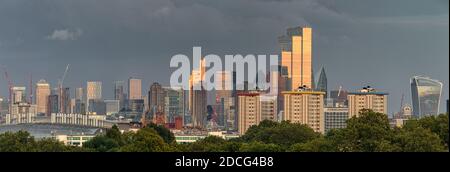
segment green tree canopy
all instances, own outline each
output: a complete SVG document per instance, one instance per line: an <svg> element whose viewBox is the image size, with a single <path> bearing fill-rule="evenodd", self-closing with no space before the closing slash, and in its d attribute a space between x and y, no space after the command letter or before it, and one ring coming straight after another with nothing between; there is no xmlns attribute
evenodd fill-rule
<svg viewBox="0 0 450 172"><path fill-rule="evenodd" d="M120 151L125 152L159 152L170 151L169 145L166 143L164 141L157 133L154 129L148 128L142 128L135 134L131 135L131 139L130 143L122 147L121 147Z"/></svg>
<svg viewBox="0 0 450 172"><path fill-rule="evenodd" d="M298 143L304 143L309 141L320 136L320 134L315 132L307 125L299 124L292 123L288 121L284 121L280 123L275 122L266 120L263 120L259 125L250 127L248 131L239 139L245 142L254 142L252 141L260 142L268 144L272 143L284 147L289 147L293 144Z"/></svg>
<svg viewBox="0 0 450 172"><path fill-rule="evenodd" d="M116 151L120 146L117 141L104 135L99 135L84 143L83 146L83 147L93 149L100 152L107 152Z"/></svg>
<svg viewBox="0 0 450 172"><path fill-rule="evenodd" d="M36 141L36 145L35 149L38 151L43 152L61 152L70 151L76 149L75 147L69 146L64 145L63 143L53 138L46 138L39 140L37 143Z"/></svg>
<svg viewBox="0 0 450 172"><path fill-rule="evenodd" d="M219 137L215 136L209 136L205 138L196 142L192 143L188 146L189 151L194 152L224 152L224 146L226 142L225 140Z"/></svg>
<svg viewBox="0 0 450 172"><path fill-rule="evenodd" d="M448 150L449 140L449 114L440 114L442 115L434 116L428 116L417 120L415 119L407 121L405 127L413 128L415 127L419 127L419 126L425 129L427 129L434 133L438 135L439 137L443 142L447 148Z"/></svg>
<svg viewBox="0 0 450 172"><path fill-rule="evenodd" d="M126 144L126 140L122 134L119 129L116 125L113 125L112 128L107 130L105 135L106 137L111 139L115 141L119 146L122 146Z"/></svg>
<svg viewBox="0 0 450 172"><path fill-rule="evenodd" d="M305 143L297 143L291 146L289 150L287 151L296 152L334 152L336 151L335 147L330 141L323 137L319 137L321 138L317 138Z"/></svg>
<svg viewBox="0 0 450 172"><path fill-rule="evenodd" d="M327 139L331 141L334 146L335 146L337 151L348 151L352 152L357 151L369 152L388 151L394 148L389 147L393 134L390 127L387 115L380 113L373 112L372 110L362 110L359 115L359 117L353 117L347 120L347 127L342 129L337 130L333 130L327 133Z"/></svg>
<svg viewBox="0 0 450 172"><path fill-rule="evenodd" d="M436 152L445 151L445 147L438 135L434 133L427 129L420 127L411 127L407 126L400 129L396 129L393 143L398 147L404 152Z"/></svg>
<svg viewBox="0 0 450 172"><path fill-rule="evenodd" d="M276 144L270 143L271 144L267 144L260 142L254 141L256 142L243 143L240 148L239 151L244 152L284 152L284 149L280 146Z"/></svg>
<svg viewBox="0 0 450 172"><path fill-rule="evenodd" d="M175 139L174 135L170 130L165 127L161 125L157 125L153 123L149 123L151 124L147 125L147 128L151 128L155 130L161 137L165 142L169 144L174 143L175 143Z"/></svg>

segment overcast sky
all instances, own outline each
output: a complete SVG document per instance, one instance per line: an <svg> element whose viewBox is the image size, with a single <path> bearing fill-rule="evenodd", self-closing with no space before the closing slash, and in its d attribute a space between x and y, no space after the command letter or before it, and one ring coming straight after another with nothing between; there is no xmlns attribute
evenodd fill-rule
<svg viewBox="0 0 450 172"><path fill-rule="evenodd" d="M443 101L448 99L449 69L449 0L317 0L260 0L256 1L240 0L133 0L0 0L0 65L6 66L15 85L27 85L31 72L35 81L42 78L54 85L62 74L67 63L72 64L64 85L72 88L86 86L86 80L99 80L103 82L104 98L112 98L112 81L117 80L125 80L131 76L142 78L144 91L148 90L150 84L155 81L168 85L171 72L169 65L170 58L175 54L182 53L191 56L193 46L203 46L203 53L228 54L279 54L277 37L285 33L286 28L305 25L313 27L313 62L316 73L323 64L327 71L329 89L338 89L339 86L352 91L368 85L389 93L389 112L399 111L401 95L405 94L406 102L410 103L410 92L409 77L416 75L425 75L444 82ZM0 95L7 96L7 85L2 74L0 81ZM441 112L445 110L445 104L441 103Z"/></svg>

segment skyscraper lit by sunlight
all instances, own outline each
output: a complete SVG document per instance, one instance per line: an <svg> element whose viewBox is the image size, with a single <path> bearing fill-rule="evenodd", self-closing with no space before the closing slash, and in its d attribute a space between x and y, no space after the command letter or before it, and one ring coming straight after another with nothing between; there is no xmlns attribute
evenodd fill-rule
<svg viewBox="0 0 450 172"><path fill-rule="evenodd" d="M312 71L312 28L306 27L296 27L287 29L287 34L283 36L279 37L279 43L281 47L281 65L287 68L287 74L291 81L290 88L292 90L296 90L298 87L305 86L309 88L313 88Z"/></svg>

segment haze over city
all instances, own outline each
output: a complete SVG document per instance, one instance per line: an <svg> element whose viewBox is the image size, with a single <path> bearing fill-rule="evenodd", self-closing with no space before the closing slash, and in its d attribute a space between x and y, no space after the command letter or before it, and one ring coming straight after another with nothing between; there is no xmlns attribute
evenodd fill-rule
<svg viewBox="0 0 450 172"><path fill-rule="evenodd" d="M286 33L286 28L298 26L307 26L314 28L313 37L313 61L314 73L318 73L321 66L325 66L328 79L328 90L334 90L342 86L345 90L354 91L368 84L389 94L389 115L399 110L400 100L403 93L408 104L411 99L409 79L415 75L424 75L441 81L444 85L440 111L445 112L444 100L448 100L449 46L448 32L449 22L448 0L422 1L418 0L380 1L320 1L261 0L256 2L240 1L238 6L235 1L192 1L188 0L122 1L118 0L82 1L58 1L54 0L38 1L14 0L15 1L0 1L0 64L6 67L15 85L27 86L32 73L34 82L44 78L54 87L64 71L66 64L70 63L71 68L66 78L64 85L71 88L86 87L86 81L91 80L103 81L103 97L113 98L113 80L126 80L131 76L143 79L142 86L145 93L154 81L168 86L170 74L169 61L173 55L181 53L188 55L192 54L192 46L202 46L204 54L212 53L220 55L229 54L277 54L281 51L276 38ZM8 93L7 83L2 75L0 82L0 96L7 97Z"/></svg>

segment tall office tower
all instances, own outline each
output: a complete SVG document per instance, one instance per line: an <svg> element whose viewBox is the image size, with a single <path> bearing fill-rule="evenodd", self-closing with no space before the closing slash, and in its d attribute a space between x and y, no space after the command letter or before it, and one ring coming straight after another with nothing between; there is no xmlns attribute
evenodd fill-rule
<svg viewBox="0 0 450 172"><path fill-rule="evenodd" d="M288 120L294 123L304 124L308 125L316 132L325 133L324 118L324 101L323 97L325 93L323 92L314 91L311 89L300 88L295 91L289 91L283 92L284 96L284 102L285 100L284 109L283 120Z"/></svg>
<svg viewBox="0 0 450 172"><path fill-rule="evenodd" d="M217 124L220 126L224 126L226 130L233 130L235 125L234 123L235 119L234 97L229 97L227 98L223 97L225 98L220 98L220 99L216 106L217 120Z"/></svg>
<svg viewBox="0 0 450 172"><path fill-rule="evenodd" d="M166 121L171 122L169 123L174 123L176 117L183 117L184 113L185 105L184 91L182 88L166 87L162 89L164 89L165 94L164 98L165 98L164 108L165 106Z"/></svg>
<svg viewBox="0 0 450 172"><path fill-rule="evenodd" d="M76 87L75 94L75 101L73 105L72 113L79 114L86 114L86 103L84 93L84 89L81 87L77 88Z"/></svg>
<svg viewBox="0 0 450 172"><path fill-rule="evenodd" d="M258 125L261 121L260 98L260 93L256 92L250 92L246 93L239 93L238 96L238 127L238 131L240 135L243 135L250 127L254 125Z"/></svg>
<svg viewBox="0 0 450 172"><path fill-rule="evenodd" d="M327 99L328 97L327 81L327 77L325 71L325 69L322 65L319 75L319 77L315 85L316 86L315 89L317 91L325 92L324 99Z"/></svg>
<svg viewBox="0 0 450 172"><path fill-rule="evenodd" d="M233 97L233 82L232 73L228 71L217 71L219 72L216 72L214 83L215 81L216 94L215 98L216 108L215 108L217 116L217 121L216 121L219 126L225 126L227 125L227 121L229 116L235 116L231 114L229 114L234 105L233 102L232 95Z"/></svg>
<svg viewBox="0 0 450 172"><path fill-rule="evenodd" d="M138 99L142 99L142 80L140 79L135 78L131 77L128 81L128 95L130 100Z"/></svg>
<svg viewBox="0 0 450 172"><path fill-rule="evenodd" d="M229 111L230 107L229 108L230 105L227 101L227 103L225 102L231 98L232 97L226 98L218 98L217 96L216 100L215 105L213 105L215 110L216 116L217 114L216 121L217 125L222 126L226 126L227 116L230 114L226 114L226 111ZM228 107L226 107L227 105Z"/></svg>
<svg viewBox="0 0 450 172"><path fill-rule="evenodd" d="M165 91L161 85L161 84L158 83L156 82L150 86L150 89L148 93L148 101L149 105L148 106L149 110L153 113L160 112L164 112L165 108L164 106L165 102Z"/></svg>
<svg viewBox="0 0 450 172"><path fill-rule="evenodd" d="M143 101L144 99L144 112L149 112L150 108L149 107L149 99L148 95L143 95L142 98Z"/></svg>
<svg viewBox="0 0 450 172"><path fill-rule="evenodd" d="M415 76L410 79L411 87L412 100L413 110L413 115L417 118L432 115L439 115L440 98L441 100L442 90L443 84L437 80L432 79L428 77L419 76Z"/></svg>
<svg viewBox="0 0 450 172"><path fill-rule="evenodd" d="M283 36L279 37L279 43L281 47L281 65L286 67L289 79L291 77L291 90L294 90L301 86L305 86L309 88L313 88L312 71L312 29L308 27L296 27L287 29L287 34Z"/></svg>
<svg viewBox="0 0 450 172"><path fill-rule="evenodd" d="M369 86L367 86L357 92L352 92L348 93L348 98L349 118L354 117L354 116L358 117L361 110L364 109L370 109L376 112L380 113L387 114L388 110L387 101L388 103L388 96L387 98L388 93L380 92L377 91Z"/></svg>
<svg viewBox="0 0 450 172"><path fill-rule="evenodd" d="M89 108L89 101L92 100L98 100L102 99L102 83L98 81L88 81L87 84L86 101L87 106L86 107L88 112Z"/></svg>
<svg viewBox="0 0 450 172"><path fill-rule="evenodd" d="M346 121L349 119L348 114L348 108L346 107L327 107L325 108L324 109L325 128L325 132L327 132L333 129L345 128L346 126Z"/></svg>
<svg viewBox="0 0 450 172"><path fill-rule="evenodd" d="M278 103L277 101L278 109L278 113L281 113L283 110L284 112L284 96L282 93L282 92L291 90L290 87L290 83L287 72L287 68L282 66L279 66L279 70L278 83L277 88L278 86L277 95ZM279 120L281 120L280 118Z"/></svg>
<svg viewBox="0 0 450 172"><path fill-rule="evenodd" d="M26 102L26 87L12 87L12 95L13 93L12 98L13 98L12 102L13 104Z"/></svg>
<svg viewBox="0 0 450 172"><path fill-rule="evenodd" d="M35 88L36 93L35 94L37 110L37 113L41 113L45 114L47 111L48 96L51 94L50 85L44 80L39 80L36 85L36 90Z"/></svg>
<svg viewBox="0 0 450 172"><path fill-rule="evenodd" d="M84 99L84 91L82 87L78 87L80 88L76 88L75 93L75 98L76 100L80 100L83 101Z"/></svg>
<svg viewBox="0 0 450 172"><path fill-rule="evenodd" d="M190 98L192 99L188 100L191 102L190 112L191 110L191 119L194 127L204 128L206 123L205 124L206 117L206 113L207 99L206 90L202 89L203 90L191 90L190 93Z"/></svg>
<svg viewBox="0 0 450 172"><path fill-rule="evenodd" d="M49 94L47 101L48 101L47 104L47 111L46 115L49 116L51 116L52 113L59 113L59 102L58 104L59 99L57 94L51 94L50 96Z"/></svg>
<svg viewBox="0 0 450 172"><path fill-rule="evenodd" d="M192 71L189 82L189 88L190 86L189 95L189 110L191 114L191 120L194 127L203 128L205 127L206 122L207 102L207 93L203 86L202 85L204 81L205 73L205 62L203 58L200 63L200 69L196 69L192 70Z"/></svg>
<svg viewBox="0 0 450 172"><path fill-rule="evenodd" d="M237 93L238 95L237 86L237 73L238 72L234 71L232 73L232 82L233 86L232 95L232 99L228 101L231 105L230 111L230 115L227 122L228 127L227 129L231 131L237 131L238 121L238 105L237 107L238 98Z"/></svg>
<svg viewBox="0 0 450 172"><path fill-rule="evenodd" d="M125 107L125 103L124 105L126 98L125 89L125 82L123 81L115 81L114 84L114 98L115 100L119 100L119 105L120 109L124 108Z"/></svg>
<svg viewBox="0 0 450 172"><path fill-rule="evenodd" d="M205 60L201 59L199 69L193 69L189 78L189 99L189 100L193 99L191 97L192 93L191 93L194 89L192 88L196 88L196 90L200 90L203 89L202 84L203 84L203 80L205 73L206 69L205 68ZM189 101L189 108L190 112L192 110L190 109L193 105L192 106L192 102ZM199 88L201 89L198 89Z"/></svg>
<svg viewBox="0 0 450 172"><path fill-rule="evenodd" d="M102 99L102 83L98 81L88 81L87 84L87 90L86 95L87 99Z"/></svg>
<svg viewBox="0 0 450 172"><path fill-rule="evenodd" d="M75 112L76 100L75 98L71 98L70 101L70 111L68 112L73 113Z"/></svg>
<svg viewBox="0 0 450 172"><path fill-rule="evenodd" d="M60 104L60 108L59 108L61 113L65 113L67 114L71 113L70 110L71 109L70 107L71 103L70 90L67 86L66 88L63 88L60 97L61 95L60 102L61 100Z"/></svg>
<svg viewBox="0 0 450 172"><path fill-rule="evenodd" d="M266 120L277 121L278 108L277 103L277 96L269 95L260 95L260 102L261 120Z"/></svg>
<svg viewBox="0 0 450 172"><path fill-rule="evenodd" d="M86 114L86 110L85 103L78 99L75 99L75 105L74 109L72 113L77 114Z"/></svg>
<svg viewBox="0 0 450 172"><path fill-rule="evenodd" d="M217 71L215 75L215 80L214 80L216 91L216 97L219 98L226 97L230 97L232 96L233 86L231 72L227 71Z"/></svg>
<svg viewBox="0 0 450 172"><path fill-rule="evenodd" d="M278 87L279 81L278 81L280 78L280 71L278 70L276 71L270 71L270 73L268 75L268 80L270 84L270 89L267 91L269 91L268 94L273 95L277 95L278 93L279 88Z"/></svg>

